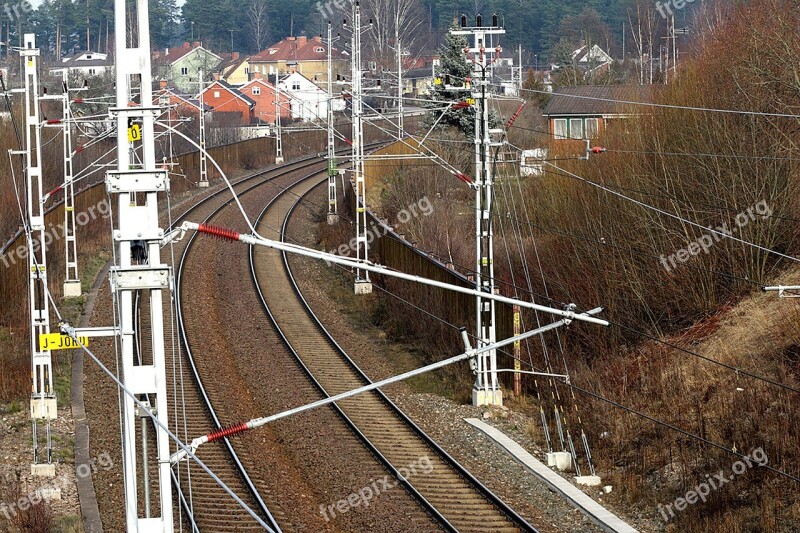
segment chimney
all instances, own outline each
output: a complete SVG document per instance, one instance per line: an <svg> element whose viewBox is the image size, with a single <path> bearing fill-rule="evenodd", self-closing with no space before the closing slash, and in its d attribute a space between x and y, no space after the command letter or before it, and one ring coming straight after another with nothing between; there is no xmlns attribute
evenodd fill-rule
<svg viewBox="0 0 800 533"><path fill-rule="evenodd" d="M187 42L184 42L182 46L183 49L190 49L191 47L191 43Z"/></svg>
<svg viewBox="0 0 800 533"><path fill-rule="evenodd" d="M192 48L197 48L201 46L201 42L196 42L192 43Z"/></svg>
<svg viewBox="0 0 800 533"><path fill-rule="evenodd" d="M160 89L164 90L165 89L167 88L168 84L167 80L165 79L161 79L159 83Z"/></svg>
<svg viewBox="0 0 800 533"><path fill-rule="evenodd" d="M304 36L299 36L297 37L299 45L300 44L305 44L308 40L307 36L302 35Z"/></svg>
<svg viewBox="0 0 800 533"><path fill-rule="evenodd" d="M215 72L215 73L212 74L212 79L215 81L219 81L220 77L220 73Z"/></svg>
<svg viewBox="0 0 800 533"><path fill-rule="evenodd" d="M232 60L238 60L240 56L240 53L238 52L231 52Z"/></svg>
<svg viewBox="0 0 800 533"><path fill-rule="evenodd" d="M168 55L169 53L169 48L165 48L165 55Z"/></svg>
<svg viewBox="0 0 800 533"><path fill-rule="evenodd" d="M253 74L252 72L253 78L254 79L262 79L262 74L259 72L254 72Z"/></svg>

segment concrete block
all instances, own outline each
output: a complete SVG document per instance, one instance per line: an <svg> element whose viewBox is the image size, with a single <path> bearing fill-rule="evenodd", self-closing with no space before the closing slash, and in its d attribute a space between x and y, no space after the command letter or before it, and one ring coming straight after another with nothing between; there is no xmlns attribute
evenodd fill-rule
<svg viewBox="0 0 800 533"><path fill-rule="evenodd" d="M200 188L208 188L209 186L209 182L207 181L201 181L196 185Z"/></svg>
<svg viewBox="0 0 800 533"><path fill-rule="evenodd" d="M354 291L356 295L372 294L373 289L372 283L367 281L356 281L354 287Z"/></svg>
<svg viewBox="0 0 800 533"><path fill-rule="evenodd" d="M327 221L328 225L334 225L338 223L339 221L339 215L337 214L328 214L327 217Z"/></svg>
<svg viewBox="0 0 800 533"><path fill-rule="evenodd" d="M284 163L284 159L281 155L281 157L276 157L275 162L277 164L282 164Z"/></svg>
<svg viewBox="0 0 800 533"><path fill-rule="evenodd" d="M63 297L79 297L82 293L81 284L79 280L72 280L70 281L65 281L63 287Z"/></svg>
<svg viewBox="0 0 800 533"><path fill-rule="evenodd" d="M56 398L32 398L30 401L30 411L32 419L41 420L53 420L57 419L57 402Z"/></svg>
<svg viewBox="0 0 800 533"><path fill-rule="evenodd" d="M55 464L43 464L31 464L31 473L33 476L44 477L55 477Z"/></svg>
<svg viewBox="0 0 800 533"><path fill-rule="evenodd" d="M594 476L591 475L587 476L576 476L575 480L577 484L582 485L594 487L601 485L601 480L600 476Z"/></svg>
<svg viewBox="0 0 800 533"><path fill-rule="evenodd" d="M46 487L38 489L40 494L42 498L47 501L60 500L62 499L61 488Z"/></svg>
<svg viewBox="0 0 800 533"><path fill-rule="evenodd" d="M555 468L560 471L570 471L573 469L572 464L572 457L570 453L561 451L563 452L551 452L546 454L547 465Z"/></svg>
<svg viewBox="0 0 800 533"><path fill-rule="evenodd" d="M503 406L503 392L500 388L493 391L487 391L484 389L477 389L473 388L472 395L472 402L474 406Z"/></svg>

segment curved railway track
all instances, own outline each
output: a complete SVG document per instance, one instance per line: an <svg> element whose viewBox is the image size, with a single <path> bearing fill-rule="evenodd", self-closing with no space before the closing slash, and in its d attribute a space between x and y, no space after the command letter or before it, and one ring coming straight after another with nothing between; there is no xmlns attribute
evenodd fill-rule
<svg viewBox="0 0 800 533"><path fill-rule="evenodd" d="M181 410L171 414L173 430L185 439L206 432L210 429L222 427L194 361L191 345L187 337L181 313L181 296L183 265L195 239L191 238L184 242L175 243L174 255L181 260L176 269L176 294L178 313L179 334L183 347L178 365L167 365L167 383L181 383L169 392L180 398ZM262 527L243 509L212 479L198 467L188 468L184 465L180 468L176 481L178 496L200 531L226 532L231 531L263 531ZM198 457L275 530L280 531L279 526L244 467L231 442L226 438L223 446L209 446L207 450L200 450ZM243 196L288 173L303 172L310 168L324 168L326 162L317 156L284 165L240 179L232 185L239 196ZM195 203L174 221L173 227L189 218L196 220L208 219L230 203L229 191L223 187ZM180 380L181 373L189 379Z"/></svg>
<svg viewBox="0 0 800 533"><path fill-rule="evenodd" d="M446 529L457 531L537 531L476 479L431 439L379 390L337 402L336 409L370 449L381 459L390 471ZM310 379L323 395L328 396L356 388L371 382L321 324L303 297L294 279L285 254L276 250L250 247L251 276L264 308L286 344ZM295 208L309 192L325 181L308 178L292 186L267 205L259 216L256 229L263 236L286 241L286 226ZM414 464L421 464L426 457L429 465L404 479L399 472Z"/></svg>

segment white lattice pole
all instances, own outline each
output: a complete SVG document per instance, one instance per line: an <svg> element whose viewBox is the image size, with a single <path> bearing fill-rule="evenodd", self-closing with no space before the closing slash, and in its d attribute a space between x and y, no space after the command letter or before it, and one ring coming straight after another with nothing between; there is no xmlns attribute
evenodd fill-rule
<svg viewBox="0 0 800 533"><path fill-rule="evenodd" d="M353 2L352 56L352 121L353 125L352 136L352 154L355 189L356 247L356 256L359 261L368 261L367 223L366 186L364 171L364 154L362 84L363 78L361 58L361 15L359 2ZM355 294L367 294L373 292L368 271L356 268Z"/></svg>
<svg viewBox="0 0 800 533"><path fill-rule="evenodd" d="M116 106L110 111L117 123L117 148L118 170L107 174L107 190L118 198L117 207L119 227L113 231L113 241L118 248L117 263L110 271L111 282L119 309L122 383L145 404L164 426L169 428L166 384L163 312L163 290L171 290L171 268L160 259L160 241L164 232L159 226L158 194L167 192L168 184L168 171L156 167L154 143L154 120L160 109L153 104L150 42L147 0L115 0ZM170 453L168 436L164 430L155 427L156 443L153 460L158 464L157 484L145 491L137 479L137 461L143 451L136 432L137 409L132 399L126 394L123 398L123 462L126 508L126 528L128 532L156 531L173 532L173 503L169 459ZM134 322L134 296L138 292L149 297L149 312L151 335L141 340L145 347L142 353L152 353L152 361L137 361L134 350L137 326ZM139 495L155 494L159 499L160 516L139 516ZM139 104L135 103L134 96L139 96ZM151 350L145 349L149 341Z"/></svg>
<svg viewBox="0 0 800 533"><path fill-rule="evenodd" d="M73 176L72 129L72 120L70 102L70 90L68 84L68 69L64 69L62 78L63 88L62 114L64 171L63 189L64 193L64 214L65 260L66 274L63 289L64 297L76 297L81 295L81 284L78 271L77 244L77 233Z"/></svg>
<svg viewBox="0 0 800 533"><path fill-rule="evenodd" d="M54 476L55 469L51 462L52 454L50 431L51 420L57 418L57 404L53 383L51 351L40 342L50 331L46 247L46 235L41 156L41 122L39 110L38 81L38 63L39 51L36 47L34 34L25 34L20 54L24 63L25 109L25 148L23 152L25 160L26 202L26 225L29 232L27 240L28 254L30 338L33 380L30 407L32 423L33 449L32 474L37 475ZM46 423L46 462L40 462L38 428L39 421Z"/></svg>
<svg viewBox="0 0 800 533"><path fill-rule="evenodd" d="M483 292L491 294L495 292L492 213L493 185L490 133L486 69L492 62L497 50L486 47L486 35L505 34L504 30L495 26L484 26L479 16L475 26L452 30L452 34L473 37L473 45L466 50L473 63L472 94L476 109L474 126L475 158L475 216L476 238L476 287ZM473 392L473 405L502 405L503 398L497 375L496 350L481 353L477 359L478 367L477 377ZM479 347L494 344L496 340L496 318L494 301L480 296L476 296L476 334Z"/></svg>
<svg viewBox="0 0 800 533"><path fill-rule="evenodd" d="M328 224L335 224L339 221L337 205L336 182L336 177L339 173L335 153L335 130L333 106L333 90L332 47L333 42L332 31L332 25L329 20L327 27L327 90L328 94L327 115L327 147L328 169L328 207L327 220Z"/></svg>
<svg viewBox="0 0 800 533"><path fill-rule="evenodd" d="M208 176L208 167L206 147L205 109L204 101L205 83L203 69L198 70L198 82L200 86L199 101L199 130L200 158L200 179L198 183L198 187L205 188L209 187Z"/></svg>

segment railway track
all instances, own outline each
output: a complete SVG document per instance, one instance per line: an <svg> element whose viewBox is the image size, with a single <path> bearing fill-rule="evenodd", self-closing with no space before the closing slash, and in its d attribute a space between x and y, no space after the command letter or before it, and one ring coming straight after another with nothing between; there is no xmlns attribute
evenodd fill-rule
<svg viewBox="0 0 800 533"><path fill-rule="evenodd" d="M181 403L186 406L186 430L181 419L178 435L187 440L267 409L284 408L280 402L318 396L311 384L295 383L303 374L284 347L270 324L263 329L265 319L247 276L247 250L243 247L232 253L224 243L211 240L191 254L198 234L192 234L175 249L176 272L180 336L185 347L184 366L192 379L185 379L184 388L194 388L193 396L186 394ZM232 442L206 446L213 455L199 455L222 479L254 509L267 516L269 511L257 491L261 489L274 515L269 523L275 531L281 528L314 530L328 529L328 519L315 510L320 501L328 501L328 489L336 494L352 490L351 482L339 473L360 470L350 478L386 475L386 468L365 450L352 431L331 412L320 412L315 423L307 419L287 421L274 436L268 431L245 436L236 445L242 460L236 458ZM184 462L180 478L182 489L178 496L192 503L198 530L215 532L261 530L260 526L209 478L193 466L191 480L186 475ZM266 345L272 361L282 349L287 365L277 386L291 383L292 395L282 399L274 397L274 387L265 388L248 378L261 372L251 350L237 340L226 345L225 338L238 328L227 323L231 315L213 316L224 303L215 293L242 294L242 290L250 291L254 319L251 330L261 352ZM366 513L360 518L350 515L332 528L354 530L387 529L401 515L415 532L437 529L428 512L404 491L395 491L379 503L380 511ZM318 160L311 163L275 171L273 178L235 187L244 208L253 218L262 208L264 201L298 181L327 170L326 162ZM186 219L198 222L240 224L241 220L228 195L224 193L221 199L196 205L174 222L176 226ZM283 448L286 442L298 441L303 446L319 447L315 438L326 438L339 448L321 453L312 448L299 457ZM247 289L235 288L236 272L231 269L241 255L242 283ZM234 313L246 312L237 296ZM216 260L224 265L222 272L213 273ZM302 500L310 504L297 509ZM191 285L184 285L184 279L191 279Z"/></svg>
<svg viewBox="0 0 800 533"><path fill-rule="evenodd" d="M167 383L176 383L169 392L179 401L176 410L170 413L174 432L185 439L222 426L195 364L191 344L187 337L180 306L183 283L183 265L194 242L193 238L174 244L175 259L180 258L176 271L176 297L178 301L178 314L179 334L183 347L178 364L167 364ZM178 499L182 502L185 515L191 529L219 532L238 531L263 531L262 527L209 476L198 467L182 465L175 479ZM231 442L226 438L223 446L211 446L199 451L198 457L277 532L280 528L243 465ZM280 177L314 168L325 168L325 161L317 156L284 165L237 180L233 186L239 196L246 196ZM230 203L230 192L225 188L213 192L193 205L174 221L175 226L187 219L200 220L210 218ZM165 307L165 317L171 311Z"/></svg>
<svg viewBox="0 0 800 533"><path fill-rule="evenodd" d="M373 391L334 404L341 415L392 473L445 528L454 531L537 531L477 480L433 441L380 391ZM322 394L328 396L347 391L369 383L369 379L336 342L317 318L299 291L284 253L259 247L250 249L251 275L265 310L280 333L286 345ZM309 178L293 186L266 206L259 217L256 229L262 236L286 241L286 227L293 211L303 198L325 180ZM404 480L400 474L410 470L410 466L425 464L425 468L416 470Z"/></svg>

